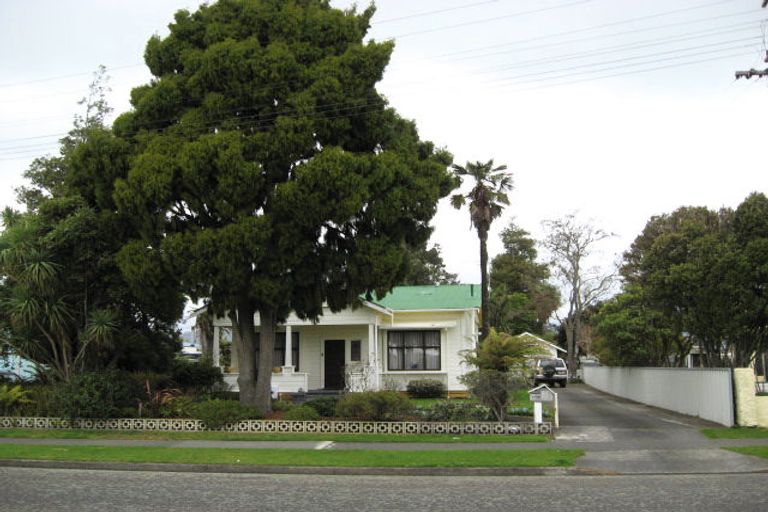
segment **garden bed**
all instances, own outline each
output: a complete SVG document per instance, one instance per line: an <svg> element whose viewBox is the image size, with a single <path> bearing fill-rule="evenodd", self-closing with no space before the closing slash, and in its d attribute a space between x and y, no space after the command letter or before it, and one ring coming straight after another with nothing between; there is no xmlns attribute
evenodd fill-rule
<svg viewBox="0 0 768 512"><path fill-rule="evenodd" d="M550 422L538 424L530 422L439 422L399 421L385 422L363 421L333 421L245 420L229 424L217 429L208 429L200 419L185 419L124 418L116 419L81 419L73 420L45 417L0 417L0 428L59 429L146 431L193 432L213 430L217 431L259 433L327 433L350 434L404 434L503 435L552 435L553 428Z"/></svg>

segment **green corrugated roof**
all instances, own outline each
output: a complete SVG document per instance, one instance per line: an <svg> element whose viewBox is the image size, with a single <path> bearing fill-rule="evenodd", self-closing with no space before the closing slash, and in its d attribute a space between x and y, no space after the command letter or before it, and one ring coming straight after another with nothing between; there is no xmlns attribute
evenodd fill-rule
<svg viewBox="0 0 768 512"><path fill-rule="evenodd" d="M459 284L453 285L403 286L396 287L389 293L381 299L374 298L373 303L396 311L419 310L462 309L480 308L481 302L480 286L473 284Z"/></svg>

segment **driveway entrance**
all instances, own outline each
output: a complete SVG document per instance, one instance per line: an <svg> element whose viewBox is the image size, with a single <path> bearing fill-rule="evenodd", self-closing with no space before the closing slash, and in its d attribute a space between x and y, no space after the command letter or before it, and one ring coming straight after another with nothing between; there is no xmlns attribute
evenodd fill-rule
<svg viewBox="0 0 768 512"><path fill-rule="evenodd" d="M586 449L589 453L578 461L577 466L602 472L635 473L705 473L720 472L724 473L768 470L768 461L719 449L725 442L706 438L699 429L720 426L711 422L647 406L609 395L583 385L572 385L564 389L557 389L560 407L560 429L553 444Z"/></svg>

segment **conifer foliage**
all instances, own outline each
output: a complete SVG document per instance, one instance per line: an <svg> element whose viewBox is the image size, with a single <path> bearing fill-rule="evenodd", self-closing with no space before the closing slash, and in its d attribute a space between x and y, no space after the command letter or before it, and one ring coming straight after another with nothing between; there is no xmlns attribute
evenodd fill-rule
<svg viewBox="0 0 768 512"><path fill-rule="evenodd" d="M124 248L119 261L135 282L143 282L155 267L163 267L179 278L183 291L194 298L209 297L216 312L233 311L241 402L268 410L275 326L293 310L301 317L320 316L324 301L335 311L355 302L361 293L384 293L404 275L405 247L424 244L438 200L452 190L451 155L419 139L414 123L401 118L375 89L393 50L392 42L363 41L375 8L362 11L333 9L325 0L222 0L193 12L179 11L167 37L153 37L146 47L145 60L155 78L132 92L133 110L116 119L114 132L138 148L126 179L117 182L116 201L136 222L142 237ZM256 339L253 314L258 312L260 319L258 368L255 361Z"/></svg>

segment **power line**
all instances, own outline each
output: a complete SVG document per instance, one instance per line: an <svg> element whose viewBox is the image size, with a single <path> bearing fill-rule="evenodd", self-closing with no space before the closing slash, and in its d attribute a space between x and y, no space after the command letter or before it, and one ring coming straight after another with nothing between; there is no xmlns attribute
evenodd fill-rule
<svg viewBox="0 0 768 512"><path fill-rule="evenodd" d="M452 7L433 10L380 20L372 21L371 25L376 26L389 23L431 15L473 8L484 5L498 3L504 0L485 0L483 1L465 4ZM91 75L94 71L88 71L54 76L15 82L10 83L0 84L0 88L5 88L23 85L33 84ZM110 67L107 68L111 71L145 66L144 62L132 64ZM584 1L592 1L590 0L581 0Z"/></svg>
<svg viewBox="0 0 768 512"><path fill-rule="evenodd" d="M596 30L631 23L638 21L644 21L648 19L653 19L677 13L700 9L734 1L735 0L718 0L718 1L702 5L662 12L644 16L628 18L621 20L550 34L503 43L448 53L432 57L433 58L449 57L477 51L498 48L542 40ZM695 20L690 20L664 25L630 30L610 35L621 35L638 32L653 30L703 22L730 17L748 15L755 15L754 11L750 10L737 13L721 15ZM604 35L596 35L591 38L600 38ZM562 44L568 44L575 41L572 40Z"/></svg>
<svg viewBox="0 0 768 512"><path fill-rule="evenodd" d="M606 75L598 77L594 77L564 82L536 87L525 88L520 90L529 91L575 84L600 80L661 70L666 69L683 67L703 63L711 62L731 58L744 56L746 52L740 52L713 58L696 60L650 68L641 69Z"/></svg>
<svg viewBox="0 0 768 512"><path fill-rule="evenodd" d="M464 22L456 24L400 34L393 36L385 37L385 39L400 39L413 36L431 33L480 24L499 21L500 20L523 16L559 9L570 7L590 2L593 0L577 0L563 4L525 11L521 11L505 15L482 19Z"/></svg>
<svg viewBox="0 0 768 512"><path fill-rule="evenodd" d="M689 52L711 47L758 39L753 37L695 46L674 50L659 52L637 56L579 65L532 73L527 73L494 80L491 82L508 81L512 81L528 77L545 75L604 65L621 63L630 60L643 59L683 52ZM754 45L746 45L732 46L706 52L698 52L701 54L714 53L718 52L751 47ZM688 57L691 55L673 55L673 56L658 60L663 61ZM626 63L615 67L619 68L647 64L642 62L640 63ZM585 72L589 73L599 72L603 70L593 70Z"/></svg>
<svg viewBox="0 0 768 512"><path fill-rule="evenodd" d="M529 67L534 67L540 64L547 64L615 53L626 50L635 50L668 44L670 43L687 41L704 38L736 32L742 32L745 27L753 25L753 22L736 24L736 28L729 30L722 30L715 32L711 29L704 31L696 31L682 34L673 37L660 39L650 39L592 50L571 53L558 56L520 61L514 64L495 68L478 70L474 72L482 74ZM756 39L761 36L755 36Z"/></svg>
<svg viewBox="0 0 768 512"><path fill-rule="evenodd" d="M440 9L429 11L400 16L398 17L389 18L372 22L372 26L382 25L388 23L430 15L467 9L489 4L497 3L501 0L486 0L484 1L461 5L453 7Z"/></svg>
<svg viewBox="0 0 768 512"><path fill-rule="evenodd" d="M536 45L496 52L468 56L455 59L450 59L446 62L453 62L465 60L473 60L479 58L507 54L522 50L523 51L569 45L608 38L626 36L626 35L659 30L675 26L683 26L692 24L703 21L710 21L734 16L732 15L726 15L685 22L628 30L607 34L603 34ZM732 27L752 25L757 22L765 22L763 18L729 25L724 25L687 33L688 34L710 32ZM657 40L662 41L669 38L655 38L647 39L644 41L652 41ZM521 43L543 39L540 37L529 40L520 40ZM754 12L748 11L749 12L737 14L740 16L747 14L754 15ZM446 56L450 56L450 54L445 54L440 57L435 57L436 60ZM506 43L504 46L512 45L517 43ZM671 38L676 36L668 36Z"/></svg>
<svg viewBox="0 0 768 512"><path fill-rule="evenodd" d="M500 84L501 87L552 80L574 75L568 71L588 68L576 74L591 74L649 64L653 62L626 63L627 60L632 60L654 58L663 55L673 55L664 59L657 59L652 62L680 59L690 57L686 53L716 46L725 45L757 38L744 38L658 52L648 53L641 55L624 58L578 65L569 67L524 74L487 81L482 83L513 82L508 84ZM314 105L312 113L302 113L296 108L286 108L266 113L256 113L249 115L244 115L247 111L255 111L268 105L242 106L222 111L226 113L237 113L242 115L227 115L208 121L210 126L231 122L246 126L257 126L271 123L280 117L291 118L312 116L322 119L323 114L343 112L372 106L378 108L386 106L386 100L379 97L372 101L354 104L347 101ZM2 140L0 145L39 139L64 136L66 132L48 135ZM51 143L36 143L23 145L0 146L0 152L45 146ZM151 125L160 126L171 123L175 126L179 126L177 117L154 120L143 128L152 130ZM722 48L703 53L717 53L734 49L751 47L753 45L741 45L736 47ZM617 63L623 64L606 68L588 69ZM553 73L562 73L558 76L545 77ZM520 78L534 78L535 79L520 81Z"/></svg>

